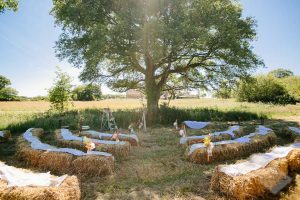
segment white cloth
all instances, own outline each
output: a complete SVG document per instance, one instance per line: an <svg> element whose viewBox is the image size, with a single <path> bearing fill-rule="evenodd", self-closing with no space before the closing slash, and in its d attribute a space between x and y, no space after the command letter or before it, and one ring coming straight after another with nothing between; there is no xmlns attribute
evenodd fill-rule
<svg viewBox="0 0 300 200"><path fill-rule="evenodd" d="M4 137L4 132L2 131L0 131L0 137Z"/></svg>
<svg viewBox="0 0 300 200"><path fill-rule="evenodd" d="M233 140L227 140L223 141L215 142L214 143L215 146L224 144L239 143L247 143L251 142L251 137L253 137L257 135L265 135L271 131L273 130L260 125L259 126L256 130L256 132L250 134ZM204 147L203 143L199 143L191 145L188 155L190 155L196 150L200 148L204 148L205 146Z"/></svg>
<svg viewBox="0 0 300 200"><path fill-rule="evenodd" d="M86 132L96 137L100 137L98 138L102 139L102 137L112 137L113 134L107 133L103 133L92 130L90 130L86 131ZM124 134L120 133L122 134L119 134L119 138L123 139L126 138L131 138L137 141L138 143L138 138L136 134L129 134L131 135Z"/></svg>
<svg viewBox="0 0 300 200"><path fill-rule="evenodd" d="M184 124L190 128L193 129L201 129L205 127L211 123L212 122L206 122L190 121L184 121Z"/></svg>
<svg viewBox="0 0 300 200"><path fill-rule="evenodd" d="M289 126L288 128L292 131L298 134L299 136L300 134L300 128L296 127L293 127Z"/></svg>
<svg viewBox="0 0 300 200"><path fill-rule="evenodd" d="M7 181L8 185L8 187L17 186L59 186L64 180L67 176L67 175L62 176L60 177L52 176L49 172L47 173L38 173L26 172L20 169L10 166L7 165L1 162L0 163L0 179Z"/></svg>
<svg viewBox="0 0 300 200"><path fill-rule="evenodd" d="M72 132L67 129L61 129L61 134L64 140L73 141L83 141L83 137L76 136L72 134ZM113 145L120 144L118 145L123 145L127 144L125 142L121 142L117 143L116 141L107 140L103 140L91 139L94 143L105 144L109 144Z"/></svg>
<svg viewBox="0 0 300 200"><path fill-rule="evenodd" d="M234 131L238 130L241 127L239 126L230 126L228 130L224 131L215 132L210 135L213 136L218 136L224 134L229 134L233 139L235 136ZM183 138L180 138L180 144L186 144L189 140L200 139L205 139L203 138L208 137L208 135L203 135L199 136L191 136Z"/></svg>
<svg viewBox="0 0 300 200"><path fill-rule="evenodd" d="M180 128L179 135L184 138L186 137L186 135L185 130L181 129Z"/></svg>
<svg viewBox="0 0 300 200"><path fill-rule="evenodd" d="M250 172L264 167L270 163L272 161L278 158L282 158L287 156L289 152L296 148L300 148L300 143L296 143L298 144L293 144L289 146L285 147L278 147L274 148L271 152L262 154L263 153L251 155L247 161L239 163L220 167L220 171L223 172L232 177L241 175L246 174Z"/></svg>
<svg viewBox="0 0 300 200"><path fill-rule="evenodd" d="M29 129L23 134L23 138L30 143L32 148L38 150L42 150L54 152L62 152L72 154L76 156L81 156L93 154L96 155L100 155L108 157L112 157L112 154L106 153L107 152L92 151L95 153L90 153L88 154L76 149L68 148L58 148L54 146L47 144L43 143L35 136L33 136L31 132L32 128L30 129Z"/></svg>

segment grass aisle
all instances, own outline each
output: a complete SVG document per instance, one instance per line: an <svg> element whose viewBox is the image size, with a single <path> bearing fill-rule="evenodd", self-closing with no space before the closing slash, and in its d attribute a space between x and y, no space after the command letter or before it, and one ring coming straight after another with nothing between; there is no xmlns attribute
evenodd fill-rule
<svg viewBox="0 0 300 200"><path fill-rule="evenodd" d="M211 196L208 190L211 173L215 165L209 165L205 166L193 164L188 162L184 159L184 154L185 148L178 145L179 138L176 131L166 128L149 129L147 133L139 135L141 145L133 149L130 156L122 160L117 161L116 166L116 171L114 175L105 179L101 178L87 179L83 180L82 189L83 195L83 199L175 199L199 199L199 195L205 197Z"/></svg>

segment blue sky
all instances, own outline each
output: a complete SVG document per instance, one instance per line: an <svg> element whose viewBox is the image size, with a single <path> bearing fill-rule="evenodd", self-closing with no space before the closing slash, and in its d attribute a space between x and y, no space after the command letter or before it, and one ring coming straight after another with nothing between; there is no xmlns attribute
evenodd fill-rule
<svg viewBox="0 0 300 200"><path fill-rule="evenodd" d="M20 0L19 9L16 13L8 11L0 15L0 74L9 78L12 82L12 86L18 90L20 95L30 96L43 95L47 95L47 89L51 87L53 80L55 76L56 66L60 66L62 70L68 72L73 78L73 84L79 84L78 78L79 70L73 67L65 61L61 62L55 57L54 45L60 33L60 28L54 26L54 19L49 13L52 6L52 0ZM254 52L263 58L267 68L259 69L256 73L265 73L279 67L283 67L292 70L296 75L300 75L300 0L241 0L244 10L244 16L253 16L257 21L258 26L257 28L258 36L257 40L253 42ZM109 92L107 88L103 88L104 92Z"/></svg>

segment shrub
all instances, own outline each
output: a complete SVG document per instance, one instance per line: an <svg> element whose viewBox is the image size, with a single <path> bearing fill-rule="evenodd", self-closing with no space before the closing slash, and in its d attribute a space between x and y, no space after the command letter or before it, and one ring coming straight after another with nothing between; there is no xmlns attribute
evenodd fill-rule
<svg viewBox="0 0 300 200"><path fill-rule="evenodd" d="M281 104L285 105L286 104L294 104L297 102L295 98L289 94L285 87L280 84L276 79L270 76L260 76L247 81L241 81L239 82L237 87L236 96L239 101L258 102L268 103Z"/></svg>
<svg viewBox="0 0 300 200"><path fill-rule="evenodd" d="M5 88L0 89L0 101L12 101L17 100L17 96L18 92L14 89L9 87L5 87Z"/></svg>

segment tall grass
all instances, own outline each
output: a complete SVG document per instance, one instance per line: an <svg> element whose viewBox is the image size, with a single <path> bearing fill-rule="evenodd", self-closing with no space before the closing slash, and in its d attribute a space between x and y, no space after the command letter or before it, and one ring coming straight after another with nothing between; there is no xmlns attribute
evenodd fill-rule
<svg viewBox="0 0 300 200"><path fill-rule="evenodd" d="M60 127L60 125L68 125L72 129L79 129L79 121L80 115L84 119L83 121L84 125L89 125L92 129L101 130L102 110L98 109L84 109L82 110L74 110L66 112L61 115L61 114L45 112L0 112L0 129L8 129L15 133L20 133L31 127L40 127L46 130L54 130ZM176 119L180 122L185 120L206 121L234 121L241 120L241 121L257 119L260 117L258 114L249 112L235 110L231 111L222 111L217 109L209 108L181 109L162 106L161 107L156 119L157 125L171 125ZM142 117L142 113L136 110L117 110L113 112L118 127L124 128L126 129L130 123L139 121Z"/></svg>

